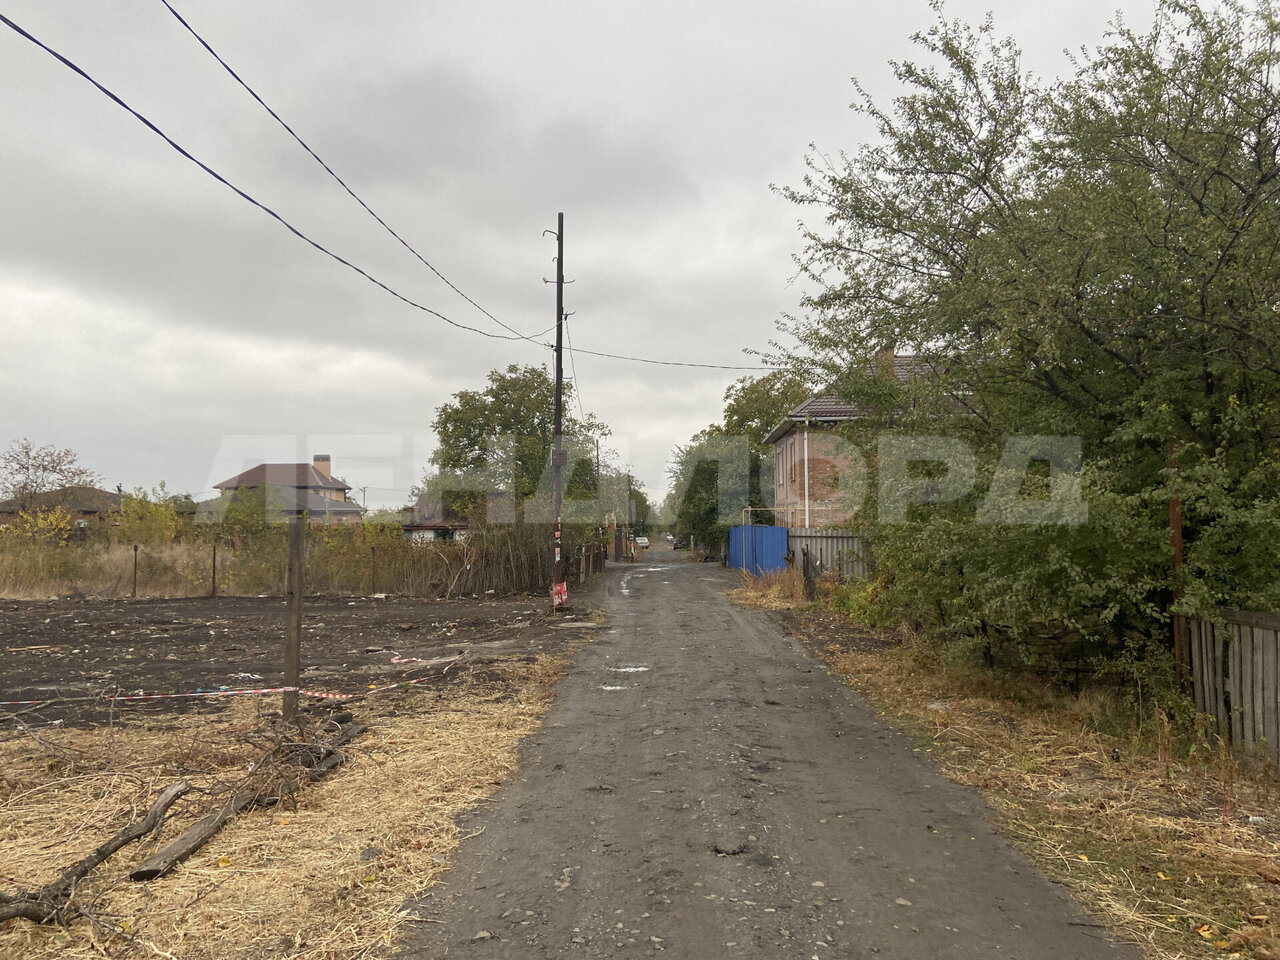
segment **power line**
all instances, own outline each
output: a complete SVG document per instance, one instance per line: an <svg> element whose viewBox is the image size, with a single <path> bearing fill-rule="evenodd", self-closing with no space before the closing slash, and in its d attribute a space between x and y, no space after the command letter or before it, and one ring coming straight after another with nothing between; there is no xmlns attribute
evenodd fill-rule
<svg viewBox="0 0 1280 960"><path fill-rule="evenodd" d="M574 361L574 354L568 322L566 316L564 327L566 342L569 354L571 370L571 378L574 385L574 392L579 408L582 421L585 425L586 417L581 395L580 384L576 371L576 365Z"/></svg>
<svg viewBox="0 0 1280 960"><path fill-rule="evenodd" d="M314 249L358 274L368 281L409 306L431 315L454 327L492 339L530 342L551 350L552 345L517 332L476 305L482 312L513 333L499 334L459 322L406 296L350 261L333 252L303 232L270 207L259 201L192 154L170 137L153 122L67 57L38 39L5 15L0 14L0 22L57 60L131 115L160 138L176 152L247 202L265 213ZM587 355L645 364L692 368L764 372L776 368L764 366L746 366L663 360L631 356L579 348L577 352ZM456 291L471 303L461 291Z"/></svg>
<svg viewBox="0 0 1280 960"><path fill-rule="evenodd" d="M47 45L0 13L0 21L24 38L55 58L133 116L181 155L246 201L269 215L296 236L330 258L347 267L406 304L436 317L457 328L467 330L492 339L513 340L525 340L530 339L520 334L510 335L498 334L461 323L402 294L353 263L334 253L304 233L271 208L260 202L197 158L166 134L154 123L68 58Z"/></svg>
<svg viewBox="0 0 1280 960"><path fill-rule="evenodd" d="M577 352L588 355L625 361L657 365L727 370L766 372L781 368L761 365L753 366L745 366L662 360L630 356L579 348Z"/></svg>
<svg viewBox="0 0 1280 960"><path fill-rule="evenodd" d="M495 316L459 288L446 277L407 241L382 219L295 131L212 47L208 41L166 0L160 0L173 16L218 63L326 172L334 180L380 225L407 250L451 289L487 317L505 329L523 339L532 340Z"/></svg>

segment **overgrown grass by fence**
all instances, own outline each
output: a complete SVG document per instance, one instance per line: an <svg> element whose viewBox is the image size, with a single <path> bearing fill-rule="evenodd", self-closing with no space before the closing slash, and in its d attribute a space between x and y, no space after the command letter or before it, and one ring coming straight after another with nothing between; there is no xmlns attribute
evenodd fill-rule
<svg viewBox="0 0 1280 960"><path fill-rule="evenodd" d="M1251 747L1272 757L1273 762L1280 764L1280 615L1224 609L1215 610L1215 619L1189 619L1185 625L1197 711L1211 717L1215 732L1233 745Z"/></svg>
<svg viewBox="0 0 1280 960"><path fill-rule="evenodd" d="M309 528L307 538L306 593L360 595L378 592L419 597L449 597L548 590L551 581L553 560L549 525L489 525L470 529L465 540L411 543L394 528ZM203 596L213 593L236 595L284 594L287 557L287 529L281 524L247 539L218 538L140 546L137 551L136 594L141 597ZM40 544L0 540L0 597L34 599L73 596L126 597L134 594L135 551L132 544ZM566 555L571 555L581 537L566 527Z"/></svg>

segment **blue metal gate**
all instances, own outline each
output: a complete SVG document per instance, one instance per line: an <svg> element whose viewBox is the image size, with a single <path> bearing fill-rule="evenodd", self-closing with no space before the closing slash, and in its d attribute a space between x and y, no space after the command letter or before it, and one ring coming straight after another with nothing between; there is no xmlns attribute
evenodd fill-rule
<svg viewBox="0 0 1280 960"><path fill-rule="evenodd" d="M764 573L784 569L786 565L785 557L788 546L788 532L785 527L753 525L731 527L729 533L729 566L759 576Z"/></svg>

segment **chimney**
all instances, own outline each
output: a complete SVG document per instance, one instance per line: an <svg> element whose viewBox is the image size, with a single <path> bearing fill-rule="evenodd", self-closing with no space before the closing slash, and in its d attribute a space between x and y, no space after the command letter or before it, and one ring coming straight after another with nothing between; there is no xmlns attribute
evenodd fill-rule
<svg viewBox="0 0 1280 960"><path fill-rule="evenodd" d="M327 479L332 478L331 469L331 456L327 454L318 454L313 456L313 467Z"/></svg>
<svg viewBox="0 0 1280 960"><path fill-rule="evenodd" d="M896 349L892 344L881 348L876 352L875 373L893 379L895 375L895 367Z"/></svg>

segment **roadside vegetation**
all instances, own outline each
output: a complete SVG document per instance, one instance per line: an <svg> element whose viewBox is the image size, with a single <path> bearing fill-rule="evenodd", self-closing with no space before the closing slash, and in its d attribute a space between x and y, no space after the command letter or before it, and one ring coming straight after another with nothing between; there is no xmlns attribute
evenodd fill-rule
<svg viewBox="0 0 1280 960"><path fill-rule="evenodd" d="M1083 662L1154 690L1169 669L1173 615L1204 616L1221 606L1280 611L1280 459L1280 20L1270 4L1161 0L1149 33L1114 24L1095 50L1079 54L1074 75L1047 82L1025 74L1015 40L944 17L917 39L922 58L893 65L904 92L887 106L863 94L854 108L878 127L878 141L847 154L814 153L804 183L781 191L806 215L801 269L811 286L801 315L782 324L800 348L771 358L866 413L842 428L856 454L841 477L855 528L865 532L882 575L859 603L879 623L908 621L995 664ZM902 476L886 471L884 438L929 438ZM895 379L878 360L891 350L914 355L917 376ZM905 488L918 496L896 511L886 507ZM1060 439L1033 451L1020 438ZM939 447L961 452L948 466Z"/></svg>
<svg viewBox="0 0 1280 960"><path fill-rule="evenodd" d="M122 597L133 594L136 545L137 595L158 597L283 594L287 561L287 524L269 521L260 497L243 490L217 522L198 522L181 501L159 493L136 492L122 496L119 518L77 533L69 513L56 507L22 515L19 523L0 531L0 597L27 598L99 596ZM542 591L551 580L550 524L475 524L465 540L416 543L406 540L399 522L374 522L351 526L310 526L307 531L306 591L310 593L343 594L390 593L423 597ZM565 528L567 550L582 542L587 532L580 526Z"/></svg>
<svg viewBox="0 0 1280 960"><path fill-rule="evenodd" d="M390 593L424 598L546 591L553 578L554 507L551 468L555 383L545 367L513 365L489 372L483 390L461 390L439 407L433 425L438 437L431 468L411 494L439 504L467 530L458 539L415 542L406 537L398 511L368 513L358 525L309 525L307 535L306 592L330 594ZM270 489L225 490L218 499L197 506L189 495L173 495L163 486L113 495L97 489L103 481L70 451L21 439L0 455L0 496L17 512L0 521L0 596L18 598L146 596L156 597L283 594L287 562L287 525ZM562 426L565 452L562 554L572 562L581 546L602 541L611 517L625 530L629 516L642 530L651 512L643 488L602 443L610 429L591 413L571 414L572 383L564 385L567 413ZM75 505L87 493L102 507L90 517Z"/></svg>

